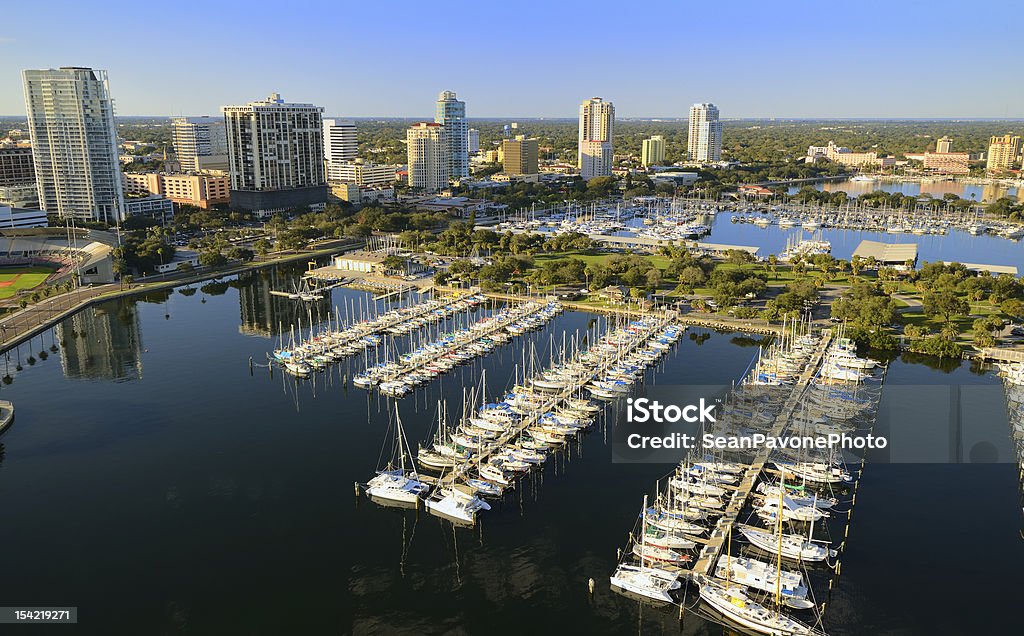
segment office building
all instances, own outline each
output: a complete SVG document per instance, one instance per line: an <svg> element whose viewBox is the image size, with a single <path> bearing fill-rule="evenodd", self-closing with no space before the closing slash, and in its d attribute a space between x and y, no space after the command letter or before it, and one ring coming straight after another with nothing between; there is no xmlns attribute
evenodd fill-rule
<svg viewBox="0 0 1024 636"><path fill-rule="evenodd" d="M535 139L527 139L522 134L512 139L506 139L502 140L503 156L503 172L508 175L526 175L539 174L538 160L539 150L539 141Z"/></svg>
<svg viewBox="0 0 1024 636"><path fill-rule="evenodd" d="M113 108L106 71L77 67L64 67L59 69L27 70L23 72L25 100L34 161L35 178L41 207L46 211L60 216L114 223L124 217L124 201Z"/></svg>
<svg viewBox="0 0 1024 636"><path fill-rule="evenodd" d="M719 118L719 110L714 104L706 103L697 103L690 108L688 139L688 152L690 160L704 162L716 162L721 160L722 130L722 125Z"/></svg>
<svg viewBox="0 0 1024 636"><path fill-rule="evenodd" d="M307 103L286 103L276 92L263 101L250 103L244 106L227 106L222 108L227 126L232 206L255 212L260 216L268 216L276 212L303 207L322 209L328 199L324 165L322 108Z"/></svg>
<svg viewBox="0 0 1024 636"><path fill-rule="evenodd" d="M161 195L180 205L189 205L205 209L230 202L230 177L225 173L216 173L209 172L196 174L128 173L124 173L124 191L131 196Z"/></svg>
<svg viewBox="0 0 1024 636"><path fill-rule="evenodd" d="M987 158L987 171L994 172L1008 170L1015 161L1020 147L1020 136L1008 135L996 136L991 137Z"/></svg>
<svg viewBox="0 0 1024 636"><path fill-rule="evenodd" d="M949 136L944 136L936 141L936 153L950 153L952 150L952 140Z"/></svg>
<svg viewBox="0 0 1024 636"><path fill-rule="evenodd" d="M480 139L479 130L475 129L468 129L468 154L477 154L480 150Z"/></svg>
<svg viewBox="0 0 1024 636"><path fill-rule="evenodd" d="M642 145L641 162L644 167L663 164L665 159L665 139L661 136L654 136L643 140Z"/></svg>
<svg viewBox="0 0 1024 636"><path fill-rule="evenodd" d="M459 179L469 176L468 141L468 128L466 119L465 102L458 100L454 91L442 91L436 103L435 122L443 126L445 138L445 152L448 165L448 173L449 179Z"/></svg>
<svg viewBox="0 0 1024 636"><path fill-rule="evenodd" d="M354 122L350 120L323 119L324 155L326 166L327 181L335 181L342 180L339 176L339 169L342 164L349 163L356 159L358 152L357 130Z"/></svg>
<svg viewBox="0 0 1024 636"><path fill-rule="evenodd" d="M578 156L578 166L584 180L599 176L610 176L612 172L614 120L614 107L612 103L603 100L599 96L583 101L579 109Z"/></svg>
<svg viewBox="0 0 1024 636"><path fill-rule="evenodd" d="M33 162L32 149L28 147L13 147L0 147L0 186L18 185L36 182Z"/></svg>
<svg viewBox="0 0 1024 636"><path fill-rule="evenodd" d="M160 195L151 194L151 195L135 198L131 197L125 198L125 213L126 217L146 216L155 218L165 222L171 220L174 214L173 201Z"/></svg>
<svg viewBox="0 0 1024 636"><path fill-rule="evenodd" d="M172 139L176 157L182 172L197 172L205 170L227 171L229 168L226 129L224 118L204 117L180 117L172 119Z"/></svg>
<svg viewBox="0 0 1024 636"><path fill-rule="evenodd" d="M329 183L352 183L362 186L384 185L393 184L397 179L397 173L402 170L405 166L397 165L374 164L358 159L354 161L341 163L335 166L333 176L329 179Z"/></svg>
<svg viewBox="0 0 1024 636"><path fill-rule="evenodd" d="M435 192L445 188L449 185L449 158L445 130L441 123L422 122L411 126L407 132L408 182L410 187Z"/></svg>

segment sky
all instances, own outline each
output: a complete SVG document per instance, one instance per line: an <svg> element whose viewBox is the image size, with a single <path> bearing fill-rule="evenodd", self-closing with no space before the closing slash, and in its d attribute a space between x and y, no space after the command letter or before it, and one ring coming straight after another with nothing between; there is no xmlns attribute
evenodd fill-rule
<svg viewBox="0 0 1024 636"><path fill-rule="evenodd" d="M674 0L647 2L553 0L521 2L462 1L406 2L247 0L147 2L111 0L52 0L45 3L13 2L4 8L0 25L0 115L24 115L21 70L84 65L107 70L118 115L217 115L221 106L259 100L276 91L287 100L324 106L326 116L433 117L433 103L441 90L454 90L467 104L468 117L575 117L580 101L597 95L615 103L617 117L684 117L694 102L715 102L724 118L893 118L1024 118L1024 54L1020 0L970 3L908 0L709 2Z"/></svg>

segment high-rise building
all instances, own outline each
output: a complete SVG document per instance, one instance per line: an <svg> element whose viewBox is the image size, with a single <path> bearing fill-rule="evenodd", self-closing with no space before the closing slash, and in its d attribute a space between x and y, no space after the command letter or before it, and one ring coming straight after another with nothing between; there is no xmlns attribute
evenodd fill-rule
<svg viewBox="0 0 1024 636"><path fill-rule="evenodd" d="M199 172L205 170L227 171L229 167L226 128L224 118L204 117L181 117L172 119L172 138L176 157L182 172Z"/></svg>
<svg viewBox="0 0 1024 636"><path fill-rule="evenodd" d="M276 92L263 101L250 103L244 106L222 106L227 127L232 205L265 216L275 212L301 207L322 208L328 199L324 166L322 108L307 103L286 103Z"/></svg>
<svg viewBox="0 0 1024 636"><path fill-rule="evenodd" d="M949 136L944 136L936 141L936 153L948 153L952 152L952 140Z"/></svg>
<svg viewBox="0 0 1024 636"><path fill-rule="evenodd" d="M124 202L113 105L106 71L75 67L63 67L59 69L27 70L23 72L25 100L34 161L36 183L42 209L60 216L96 220L112 223L124 217Z"/></svg>
<svg viewBox="0 0 1024 636"><path fill-rule="evenodd" d="M479 152L480 148L480 139L479 130L475 129L468 129L468 154L475 154Z"/></svg>
<svg viewBox="0 0 1024 636"><path fill-rule="evenodd" d="M712 162L721 160L722 125L719 119L719 110L714 104L706 103L693 104L690 110L689 121L688 148L689 159L693 161Z"/></svg>
<svg viewBox="0 0 1024 636"><path fill-rule="evenodd" d="M0 147L0 186L19 185L29 183L35 183L35 173L33 163L32 149L28 147Z"/></svg>
<svg viewBox="0 0 1024 636"><path fill-rule="evenodd" d="M1021 137L1008 134L1003 136L995 136L991 137L987 158L987 171L994 172L1009 169L1016 159L1020 146Z"/></svg>
<svg viewBox="0 0 1024 636"><path fill-rule="evenodd" d="M539 141L535 139L527 139L522 134L513 139L506 139L502 140L503 158L503 170L506 175L531 175L539 173L538 161L539 149Z"/></svg>
<svg viewBox="0 0 1024 636"><path fill-rule="evenodd" d="M445 149L448 166L448 174L450 179L460 179L469 175L468 143L468 130L465 107L465 102L458 100L454 91L442 91L436 103L435 123L444 126L445 142Z"/></svg>
<svg viewBox="0 0 1024 636"><path fill-rule="evenodd" d="M579 110L578 165L583 178L588 179L598 176L610 176L612 172L614 116L614 105L597 97L583 101Z"/></svg>
<svg viewBox="0 0 1024 636"><path fill-rule="evenodd" d="M358 153L357 130L354 122L350 120L323 119L324 153L326 165L326 173L328 181L336 181L341 180L339 174L341 165L355 160Z"/></svg>
<svg viewBox="0 0 1024 636"><path fill-rule="evenodd" d="M422 122L413 125L407 131L408 183L411 187L433 192L443 189L449 185L449 159L445 127L439 123Z"/></svg>
<svg viewBox="0 0 1024 636"><path fill-rule="evenodd" d="M663 136L656 135L642 141L642 146L641 161L644 167L663 164L665 159L665 141Z"/></svg>

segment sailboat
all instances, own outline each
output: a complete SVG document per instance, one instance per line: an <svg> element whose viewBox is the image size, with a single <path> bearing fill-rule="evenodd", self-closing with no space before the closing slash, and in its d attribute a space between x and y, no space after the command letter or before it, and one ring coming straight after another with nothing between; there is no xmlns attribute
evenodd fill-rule
<svg viewBox="0 0 1024 636"><path fill-rule="evenodd" d="M395 432L392 456L385 468L378 471L376 476L366 484L366 492L372 499L383 503L416 504L418 499L429 492L430 486L420 480L415 470L396 403L395 410Z"/></svg>
<svg viewBox="0 0 1024 636"><path fill-rule="evenodd" d="M734 570L730 551L727 558L724 585L711 577L699 575L697 580L700 587L700 598L729 620L759 633L774 636L821 636L822 632L781 612L783 583L785 576L791 574L782 570L781 553L775 568L768 564L764 564L762 570L773 570L771 574L774 583L775 599L775 609L771 609L748 597L746 584L730 585ZM779 517L777 538L781 546L782 535L782 519ZM731 541L731 529L726 541L728 546Z"/></svg>
<svg viewBox="0 0 1024 636"><path fill-rule="evenodd" d="M675 603L671 593L681 587L678 575L660 568L649 566L647 557L641 552L639 566L620 562L610 580L612 589L626 593L635 595L658 604L666 604ZM646 494L641 514L641 536L645 537L647 533L646 516L643 512L647 510L647 499Z"/></svg>

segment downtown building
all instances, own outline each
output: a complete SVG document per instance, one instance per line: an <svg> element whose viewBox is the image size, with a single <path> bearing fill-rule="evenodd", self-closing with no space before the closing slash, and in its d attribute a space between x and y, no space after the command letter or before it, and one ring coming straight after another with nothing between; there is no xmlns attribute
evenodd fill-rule
<svg viewBox="0 0 1024 636"><path fill-rule="evenodd" d="M436 192L448 187L450 179L449 169L450 165L446 132L444 126L439 123L422 122L413 125L407 131L408 183L410 187L432 192Z"/></svg>
<svg viewBox="0 0 1024 636"><path fill-rule="evenodd" d="M345 181L340 175L343 166L352 162L357 158L358 152L357 129L355 124L352 120L326 119L323 122L323 135L324 157L326 165L326 177L329 182Z"/></svg>
<svg viewBox="0 0 1024 636"><path fill-rule="evenodd" d="M251 102L244 106L227 106L222 108L227 130L232 206L254 212L259 216L269 216L277 212L298 208L322 209L326 203L328 193L324 165L322 114L324 108L302 103L286 103L276 92L263 101Z"/></svg>
<svg viewBox="0 0 1024 636"><path fill-rule="evenodd" d="M502 140L503 172L507 175L534 175L539 174L539 141L535 138L527 138L521 134L512 139L506 139Z"/></svg>
<svg viewBox="0 0 1024 636"><path fill-rule="evenodd" d="M986 168L988 172L996 172L1008 170L1015 161L1020 148L1021 140L1020 136L1016 136L1009 134L1001 136L991 136L987 157L987 163Z"/></svg>
<svg viewBox="0 0 1024 636"><path fill-rule="evenodd" d="M445 150L448 176L450 180L458 180L469 176L469 133L466 117L465 102L458 100L455 92L449 91L442 91L437 99L435 113L435 123L443 126L445 138Z"/></svg>
<svg viewBox="0 0 1024 636"><path fill-rule="evenodd" d="M330 184L341 183L347 183L365 186L392 185L397 179L397 175L405 166L390 164L375 164L359 159L340 163L335 166L332 174L329 178Z"/></svg>
<svg viewBox="0 0 1024 636"><path fill-rule="evenodd" d="M656 135L642 141L641 163L645 168L650 166L663 164L665 160L665 141L663 136Z"/></svg>
<svg viewBox="0 0 1024 636"><path fill-rule="evenodd" d="M969 174L970 153L952 151L952 139L947 136L937 139L935 152L926 152L922 158L924 170L930 172L938 174L949 174L960 175Z"/></svg>
<svg viewBox="0 0 1024 636"><path fill-rule="evenodd" d="M582 178L586 180L600 176L612 176L613 157L614 107L612 103L603 100L599 96L583 101L579 109L578 153L577 164Z"/></svg>
<svg viewBox="0 0 1024 636"><path fill-rule="evenodd" d="M697 103L691 107L689 117L688 142L688 154L691 161L706 162L716 162L721 160L722 126L719 116L719 109L712 103Z"/></svg>
<svg viewBox="0 0 1024 636"><path fill-rule="evenodd" d="M229 168L226 127L224 118L204 117L178 117L172 119L172 140L176 157L182 172L222 171L227 172Z"/></svg>
<svg viewBox="0 0 1024 636"><path fill-rule="evenodd" d="M113 105L106 71L80 67L63 67L59 69L27 70L23 72L24 94L33 155L36 185L41 209L61 217L115 223L124 218L125 208Z"/></svg>
<svg viewBox="0 0 1024 636"><path fill-rule="evenodd" d="M231 178L227 173L211 172L195 174L132 173L125 172L123 176L125 193L131 196L161 195L179 205L188 205L204 209L210 209L215 206L230 203Z"/></svg>

